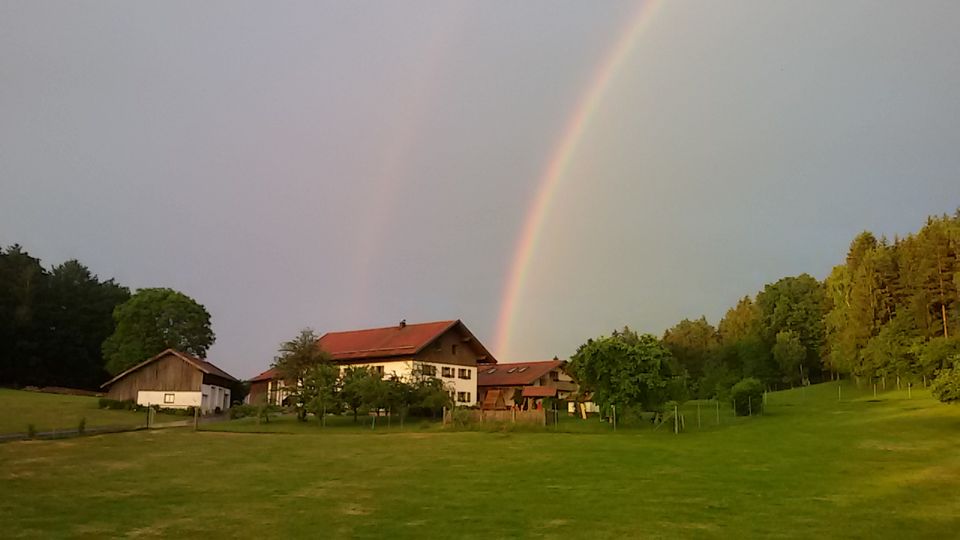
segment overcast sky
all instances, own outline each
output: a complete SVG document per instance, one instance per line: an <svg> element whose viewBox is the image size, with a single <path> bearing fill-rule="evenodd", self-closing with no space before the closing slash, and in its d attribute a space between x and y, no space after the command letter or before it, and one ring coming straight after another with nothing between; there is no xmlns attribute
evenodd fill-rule
<svg viewBox="0 0 960 540"><path fill-rule="evenodd" d="M522 224L554 147L602 61L627 27L637 3L563 1L495 2L42 2L0 0L0 244L20 243L49 266L76 257L98 274L132 287L173 287L197 299L211 312L217 341L208 358L236 376L249 377L267 368L280 343L308 325L319 332L459 317L490 346ZM960 3L955 2L796 2L670 2L656 7L589 121L542 227L507 350L495 351L502 362L567 357L586 339L625 324L657 334L684 317L706 316L713 324L738 299L781 277L806 272L822 279L842 258L853 235L864 229L891 236L917 230L927 215L954 211L960 200Z"/></svg>

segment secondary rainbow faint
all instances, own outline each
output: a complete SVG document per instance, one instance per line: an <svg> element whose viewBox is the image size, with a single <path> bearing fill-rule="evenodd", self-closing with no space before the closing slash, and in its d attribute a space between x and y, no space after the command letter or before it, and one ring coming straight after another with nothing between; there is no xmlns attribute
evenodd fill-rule
<svg viewBox="0 0 960 540"><path fill-rule="evenodd" d="M598 108L609 86L633 48L635 42L649 24L660 2L652 0L641 3L616 41L597 68L565 127L540 179L539 184L523 225L522 232L516 245L506 288L502 300L495 333L494 349L499 357L507 354L510 349L512 331L520 298L523 292L534 251L556 190L575 153L590 120Z"/></svg>

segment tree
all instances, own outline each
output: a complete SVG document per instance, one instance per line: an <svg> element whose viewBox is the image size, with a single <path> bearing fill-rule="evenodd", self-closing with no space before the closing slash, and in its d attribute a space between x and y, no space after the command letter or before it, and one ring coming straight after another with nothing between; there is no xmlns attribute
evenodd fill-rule
<svg viewBox="0 0 960 540"><path fill-rule="evenodd" d="M365 405L369 393L370 379L375 378L379 379L381 377L371 369L364 367L355 367L351 366L346 368L343 372L341 378L341 385L340 396L344 404L353 414L354 422L357 422L360 409Z"/></svg>
<svg viewBox="0 0 960 540"><path fill-rule="evenodd" d="M805 350L805 362L811 374L819 373L825 337L824 315L828 306L823 285L814 278L805 273L795 277L787 277L766 286L757 296L757 304L761 312L761 322L763 337L771 345L775 343L777 334L783 331L791 331L796 333Z"/></svg>
<svg viewBox="0 0 960 540"><path fill-rule="evenodd" d="M300 331L297 337L281 344L280 354L272 365L279 373L282 380L286 383L299 420L305 421L308 409L312 405L324 406L335 391L331 387L335 387L338 369L330 363L330 357L317 345L318 337L312 329L307 328Z"/></svg>
<svg viewBox="0 0 960 540"><path fill-rule="evenodd" d="M43 319L49 335L44 347L46 351L46 384L80 388L96 388L108 377L101 349L102 343L116 330L112 315L116 307L130 298L129 290L111 280L101 281L77 260L70 260L54 268L48 278L48 297L45 303Z"/></svg>
<svg viewBox="0 0 960 540"><path fill-rule="evenodd" d="M670 352L681 368L686 372L693 384L695 393L700 394L699 383L704 375L705 366L709 357L719 345L719 336L717 330L707 322L705 316L693 321L685 319L665 332L662 342Z"/></svg>
<svg viewBox="0 0 960 540"><path fill-rule="evenodd" d="M651 334L638 335L626 328L624 332L616 332L611 336L592 339L581 345L572 357L568 366L583 389L593 392L595 402L603 406L615 405L623 407L640 406L651 409L660 407L666 398L667 379L673 375L669 371L668 362L671 358L669 351Z"/></svg>
<svg viewBox="0 0 960 540"><path fill-rule="evenodd" d="M0 249L0 383L14 385L33 384L36 374L42 372L43 360L42 343L46 340L48 333L37 315L45 298L47 273L40 264L39 259L32 257L20 245L13 245L4 252Z"/></svg>
<svg viewBox="0 0 960 540"><path fill-rule="evenodd" d="M325 358L320 362L308 368L303 376L302 393L301 397L307 411L313 413L323 427L325 426L326 414L339 412L340 404L339 388L340 378L340 369Z"/></svg>
<svg viewBox="0 0 960 540"><path fill-rule="evenodd" d="M803 382L803 361L806 356L806 351L800 340L798 335L792 331L782 331L777 334L775 343L772 350L774 358L778 365L785 382L790 383Z"/></svg>
<svg viewBox="0 0 960 540"><path fill-rule="evenodd" d="M732 387L731 394L734 404L734 408L736 416L746 416L752 414L753 411L759 411L762 409L763 387L762 383L758 380L754 378L744 378Z"/></svg>
<svg viewBox="0 0 960 540"><path fill-rule="evenodd" d="M172 348L202 358L215 339L210 322L210 315L204 307L191 298L179 292L164 288L139 289L127 302L120 305L114 310L113 316L117 330L102 344L107 370L112 374L117 374L140 362L153 356L168 348Z"/></svg>
<svg viewBox="0 0 960 540"><path fill-rule="evenodd" d="M942 402L950 403L960 401L960 362L957 362L951 367L940 372L934 380L931 389L932 395Z"/></svg>

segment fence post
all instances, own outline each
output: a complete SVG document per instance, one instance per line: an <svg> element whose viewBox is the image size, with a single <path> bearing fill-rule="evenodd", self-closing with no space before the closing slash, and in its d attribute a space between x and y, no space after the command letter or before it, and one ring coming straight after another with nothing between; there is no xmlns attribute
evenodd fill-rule
<svg viewBox="0 0 960 540"><path fill-rule="evenodd" d="M701 404L699 400L697 402L697 417L698 429L701 429Z"/></svg>
<svg viewBox="0 0 960 540"><path fill-rule="evenodd" d="M838 386L838 402L841 401L842 401L842 383L839 383Z"/></svg>
<svg viewBox="0 0 960 540"><path fill-rule="evenodd" d="M194 431L198 431L199 417L199 407L194 407Z"/></svg>
<svg viewBox="0 0 960 540"><path fill-rule="evenodd" d="M752 416L752 396L748 396L748 416Z"/></svg>
<svg viewBox="0 0 960 540"><path fill-rule="evenodd" d="M912 382L908 382L908 399L912 399Z"/></svg>
<svg viewBox="0 0 960 540"><path fill-rule="evenodd" d="M720 418L719 403L719 399L717 399L716 402L716 417L717 425L720 425Z"/></svg>
<svg viewBox="0 0 960 540"><path fill-rule="evenodd" d="M679 434L679 410L677 405L675 405L675 434Z"/></svg>
<svg viewBox="0 0 960 540"><path fill-rule="evenodd" d="M612 416L613 430L616 431L616 410L615 405L611 405L612 409Z"/></svg>

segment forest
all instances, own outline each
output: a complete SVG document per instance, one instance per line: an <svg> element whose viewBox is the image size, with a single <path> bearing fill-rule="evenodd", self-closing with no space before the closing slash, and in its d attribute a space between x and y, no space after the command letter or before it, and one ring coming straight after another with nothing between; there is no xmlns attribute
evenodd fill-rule
<svg viewBox="0 0 960 540"><path fill-rule="evenodd" d="M758 379L770 388L782 388L849 376L857 385L876 384L882 388L911 384L926 386L941 373L941 387L954 372L953 363L960 358L960 262L960 211L951 216L930 217L918 232L891 240L863 231L852 240L846 257L822 282L807 274L782 278L752 296L745 296L729 309L715 328L704 318L682 321L666 331L661 342L673 355L674 371L686 378L691 394L702 398L724 395L736 382L746 377Z"/></svg>

